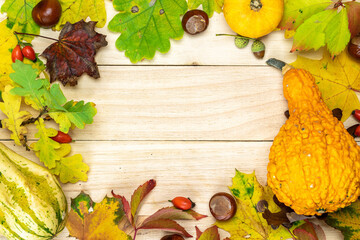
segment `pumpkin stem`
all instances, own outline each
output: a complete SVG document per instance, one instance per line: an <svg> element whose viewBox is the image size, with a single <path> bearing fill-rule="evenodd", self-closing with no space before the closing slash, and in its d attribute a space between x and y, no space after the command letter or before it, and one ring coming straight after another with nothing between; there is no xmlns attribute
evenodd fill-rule
<svg viewBox="0 0 360 240"><path fill-rule="evenodd" d="M288 71L293 68L291 65L289 65L282 61L274 58L271 58L265 62L270 66L274 67L282 71L283 75L284 74Z"/></svg>
<svg viewBox="0 0 360 240"><path fill-rule="evenodd" d="M261 0L251 0L250 5L251 10L258 12L256 11L261 11L259 10L263 7L262 6Z"/></svg>

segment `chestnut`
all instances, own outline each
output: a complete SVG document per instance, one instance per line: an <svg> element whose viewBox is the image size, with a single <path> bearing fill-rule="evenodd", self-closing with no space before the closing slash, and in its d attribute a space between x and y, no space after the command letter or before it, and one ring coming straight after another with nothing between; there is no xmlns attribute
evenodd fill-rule
<svg viewBox="0 0 360 240"><path fill-rule="evenodd" d="M181 235L175 234L171 235L167 235L161 238L160 240L184 240L184 239Z"/></svg>
<svg viewBox="0 0 360 240"><path fill-rule="evenodd" d="M348 51L351 56L357 59L360 59L360 36L356 37L353 37L355 38L351 39L350 43L348 45Z"/></svg>
<svg viewBox="0 0 360 240"><path fill-rule="evenodd" d="M235 214L237 209L237 205L235 200L233 196L227 193L223 192L219 192L212 196L212 197L209 202L209 205L210 211L214 218L219 221L225 221L231 219Z"/></svg>
<svg viewBox="0 0 360 240"><path fill-rule="evenodd" d="M185 14L182 19L182 26L185 32L189 34L194 35L202 32L206 30L208 26L209 22L209 19L207 13L201 10L195 9L196 10L191 10L185 13Z"/></svg>
<svg viewBox="0 0 360 240"><path fill-rule="evenodd" d="M58 0L42 0L33 8L32 13L32 17L36 24L37 24L41 27L45 27L46 28L51 27L57 24L60 18L62 13L62 9L61 5Z"/></svg>

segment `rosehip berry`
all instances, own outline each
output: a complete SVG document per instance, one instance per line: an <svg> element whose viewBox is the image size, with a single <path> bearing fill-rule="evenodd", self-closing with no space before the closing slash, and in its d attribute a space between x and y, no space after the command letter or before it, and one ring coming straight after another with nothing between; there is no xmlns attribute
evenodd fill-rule
<svg viewBox="0 0 360 240"><path fill-rule="evenodd" d="M23 61L23 55L21 49L19 45L18 45L13 49L12 54L12 60L15 64L16 59L17 60Z"/></svg>

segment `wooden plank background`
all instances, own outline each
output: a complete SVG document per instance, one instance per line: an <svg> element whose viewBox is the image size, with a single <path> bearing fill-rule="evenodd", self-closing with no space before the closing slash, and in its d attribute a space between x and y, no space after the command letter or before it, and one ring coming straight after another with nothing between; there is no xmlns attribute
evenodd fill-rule
<svg viewBox="0 0 360 240"><path fill-rule="evenodd" d="M282 77L279 71L266 66L265 60L273 56L291 63L297 56L289 53L293 41L284 39L283 32L275 32L263 38L267 48L264 60L259 60L253 57L249 47L242 50L235 48L232 37L216 37L216 33L233 33L226 24L222 14L214 14L206 32L196 36L184 35L183 39L171 42L172 47L168 54L157 53L153 60L146 60L134 65L120 52L115 48L115 41L119 34L109 32L106 27L97 30L107 35L108 47L101 49L96 58L100 70L101 78L96 80L83 75L76 87L62 87L68 99L91 101L96 103L98 111L94 124L88 126L83 130L74 130L70 132L76 142L72 144L74 153L83 153L84 161L90 166L89 181L75 184L64 184L63 189L69 201L82 191L90 194L94 201L100 201L113 190L129 197L137 186L152 178L157 179L157 186L145 201L140 214L146 216L165 206L169 206L167 200L179 195L190 196L197 204L196 210L209 216L208 201L214 193L227 190L236 169L249 173L255 170L257 176L262 184L266 184L266 169L269 151L273 139L281 126L286 120L283 113L287 108L282 92ZM0 140L17 152L37 162L33 153L28 152L12 143L7 130L0 130ZM195 224L203 230L215 222L211 216L198 222L188 221L181 222L191 234L195 235ZM137 240L160 239L165 232L156 231L140 231ZM38 38L33 41L36 52L41 52L52 42ZM325 226L328 239L342 239L340 232ZM116 14L110 1L106 1L108 21ZM303 54L318 60L323 54L319 51ZM59 33L48 30L41 30L43 35L57 37ZM64 230L56 239L73 239L68 236L68 231ZM344 124L349 127L355 121L351 119ZM222 237L228 236L225 232L221 232ZM0 0L1 6L5 0ZM34 133L34 127L29 132Z"/></svg>

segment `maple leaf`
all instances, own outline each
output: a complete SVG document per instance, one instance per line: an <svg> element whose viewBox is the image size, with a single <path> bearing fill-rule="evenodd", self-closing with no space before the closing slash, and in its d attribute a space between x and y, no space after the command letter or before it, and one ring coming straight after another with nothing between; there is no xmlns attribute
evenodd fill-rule
<svg viewBox="0 0 360 240"><path fill-rule="evenodd" d="M39 131L34 136L40 139L35 143L31 144L31 148L36 154L39 158L41 162L43 162L45 166L51 169L56 167L56 161L60 160L62 158L58 154L56 150L61 148L61 144L51 139L50 137L52 137L56 136L58 131L52 128L46 128L43 118L39 118L35 123L36 127Z"/></svg>
<svg viewBox="0 0 360 240"><path fill-rule="evenodd" d="M170 48L170 38L177 39L181 39L183 35L184 31L181 24L180 16L184 14L188 8L186 0L166 0L160 1L138 0L131 1L115 0L113 2L114 9L120 12L109 22L108 27L110 31L122 33L116 42L116 47L121 51L125 51L125 55L134 63L135 63L144 59L152 59L157 51L164 53L168 52Z"/></svg>
<svg viewBox="0 0 360 240"><path fill-rule="evenodd" d="M360 108L360 102L355 92L360 91L360 68L358 62L349 56L348 52L345 51L333 60L329 54L325 52L321 60L313 60L298 56L297 60L294 63L290 64L296 68L301 68L307 70L313 75L321 93L324 101L330 109L340 108L343 112L342 121L344 121L350 116L352 111Z"/></svg>
<svg viewBox="0 0 360 240"><path fill-rule="evenodd" d="M82 20L74 24L66 23L59 36L59 40L47 47L41 55L47 59L46 67L50 75L50 82L59 81L64 85L69 84L73 86L77 84L77 80L83 73L87 73L90 77L97 78L101 77L95 60L95 53L102 47L107 46L106 36L98 33L94 30L96 22L91 21L87 23Z"/></svg>
<svg viewBox="0 0 360 240"><path fill-rule="evenodd" d="M360 201L358 200L357 200L349 206L345 208L339 210L333 213L329 213L325 221L327 224L341 231L344 236L344 240L347 240L360 239Z"/></svg>
<svg viewBox="0 0 360 240"><path fill-rule="evenodd" d="M101 239L124 240L126 239L131 240L132 238L119 228L118 224L124 216L124 213L122 209L122 203L118 199L106 197L99 203L95 203L91 200L90 196L82 192L77 197L71 200L71 209L68 215L68 219L66 223L66 226L69 231L71 236L81 240L92 239Z"/></svg>
<svg viewBox="0 0 360 240"><path fill-rule="evenodd" d="M5 87L4 92L2 92L2 96L3 102L0 102L0 110L9 118L1 120L2 127L8 129L12 132L11 137L17 145L26 145L25 141L24 136L27 132L27 128L21 124L32 117L32 116L29 112L25 111L20 111L22 99L21 97L11 94L10 91L13 88L9 85Z"/></svg>
<svg viewBox="0 0 360 240"><path fill-rule="evenodd" d="M202 233L198 227L196 227L196 240L220 240L220 237L217 226L214 226L207 229L203 232Z"/></svg>
<svg viewBox="0 0 360 240"><path fill-rule="evenodd" d="M82 161L82 155L78 154L69 157L65 157L71 152L71 148L70 144L61 144L60 148L55 150L59 157L60 155L60 160L56 162L56 167L50 170L53 174L58 175L61 182L64 183L70 182L75 183L79 181L87 181L87 171L89 170L89 166Z"/></svg>
<svg viewBox="0 0 360 240"><path fill-rule="evenodd" d="M312 1L304 0L288 0L285 5L283 21L279 25L281 29L291 30L295 30L293 47L292 47L291 52L296 51L308 50L312 49L316 50L326 45L329 51L333 57L339 55L346 47L350 40L351 34L349 27L349 23L348 15L353 19L354 12L352 5L347 5L339 4L329 0L316 0ZM351 10L351 14L347 12Z"/></svg>
<svg viewBox="0 0 360 240"><path fill-rule="evenodd" d="M100 28L104 26L106 22L106 13L105 4L104 0L94 0L90 1L74 0L59 0L63 10L59 22L52 28L56 30L60 30L68 22L72 23L72 24L77 22L81 20L85 20L89 17L93 21L97 22L96 26Z"/></svg>
<svg viewBox="0 0 360 240"><path fill-rule="evenodd" d="M221 13L223 8L224 0L189 0L188 3L189 10L190 9L197 9L201 4L203 9L206 13L207 13L209 17L212 17L215 10L217 13Z"/></svg>
<svg viewBox="0 0 360 240"><path fill-rule="evenodd" d="M16 83L16 87L11 92L14 94L25 97L25 102L29 104L34 108L38 110L45 109L49 114L59 125L61 131L67 133L72 124L81 129L83 129L86 124L90 124L93 122L93 118L97 112L93 103L84 103L84 101L75 102L74 100L68 101L61 90L59 84L54 84L50 85L47 79L37 79L37 70L19 61L18 61L12 65L15 72L10 74L10 78Z"/></svg>
<svg viewBox="0 0 360 240"><path fill-rule="evenodd" d="M25 33L36 34L40 34L40 28L34 21L32 17L32 10L40 0L5 0L5 1L1 8L1 13L7 13L7 27L14 31ZM27 35L21 35L20 38L29 42L35 37Z"/></svg>
<svg viewBox="0 0 360 240"><path fill-rule="evenodd" d="M257 211L256 207L259 201L264 200L268 203L268 209L272 212L279 212L280 209L273 200L273 193L268 186L263 187L258 182L254 172L251 174L245 174L236 170L236 174L233 180L233 185L229 188L237 200L237 212L233 218L225 222L217 221L215 225L229 232L232 239L240 239L244 238L251 239L285 239L292 238L291 233L285 227L281 226L275 230L270 226L262 216L261 212Z"/></svg>

